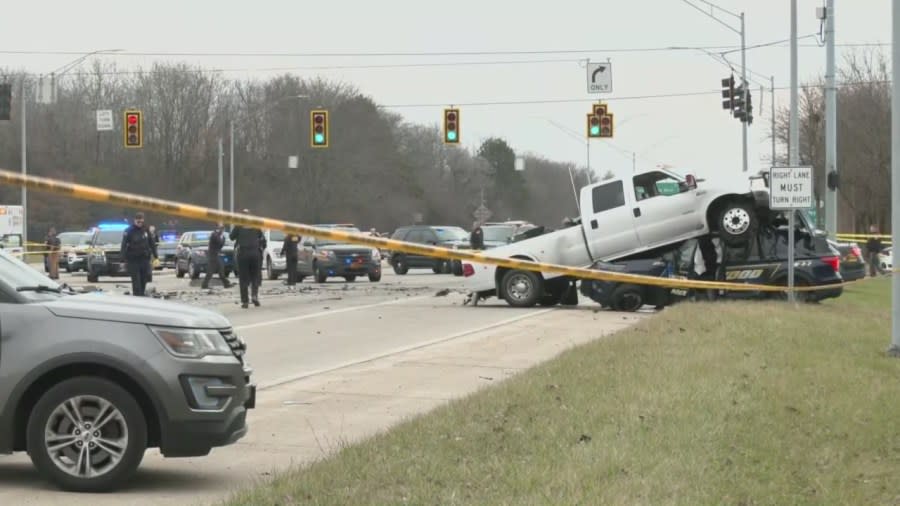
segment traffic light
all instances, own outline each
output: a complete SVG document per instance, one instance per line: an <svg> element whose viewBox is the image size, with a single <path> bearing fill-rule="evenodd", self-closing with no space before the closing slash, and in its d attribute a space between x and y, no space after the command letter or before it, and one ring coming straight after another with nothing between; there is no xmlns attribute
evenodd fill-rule
<svg viewBox="0 0 900 506"><path fill-rule="evenodd" d="M597 138L601 137L601 133L600 120L601 116L591 113L587 113L587 134L588 138Z"/></svg>
<svg viewBox="0 0 900 506"><path fill-rule="evenodd" d="M609 138L613 138L614 124L614 116L611 112L600 117L600 137Z"/></svg>
<svg viewBox="0 0 900 506"><path fill-rule="evenodd" d="M458 144L460 141L460 118L459 109L452 108L444 109L444 134L443 138L445 143L452 144Z"/></svg>
<svg viewBox="0 0 900 506"><path fill-rule="evenodd" d="M315 110L311 112L310 140L312 148L327 148L329 145L329 130L328 111L324 110Z"/></svg>
<svg viewBox="0 0 900 506"><path fill-rule="evenodd" d="M734 110L735 87L735 83L733 75L731 77L722 79L721 83L723 88L722 92L723 104L723 109L728 110Z"/></svg>
<svg viewBox="0 0 900 506"><path fill-rule="evenodd" d="M12 100L11 92L12 88L11 84L0 84L0 120L11 120Z"/></svg>
<svg viewBox="0 0 900 506"><path fill-rule="evenodd" d="M593 114L599 117L607 114L608 110L608 105L604 103L593 104Z"/></svg>
<svg viewBox="0 0 900 506"><path fill-rule="evenodd" d="M124 144L125 148L142 148L143 144L142 115L141 111L135 110L126 110L124 114Z"/></svg>
<svg viewBox="0 0 900 506"><path fill-rule="evenodd" d="M748 124L752 124L753 117L752 112L753 112L752 99L752 95L749 88L746 93L746 121Z"/></svg>

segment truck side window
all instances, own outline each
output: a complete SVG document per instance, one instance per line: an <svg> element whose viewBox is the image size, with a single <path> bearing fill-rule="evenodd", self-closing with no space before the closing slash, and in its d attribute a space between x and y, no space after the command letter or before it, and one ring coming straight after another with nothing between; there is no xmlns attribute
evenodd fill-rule
<svg viewBox="0 0 900 506"><path fill-rule="evenodd" d="M633 183L636 201L640 201L649 198L660 196L674 195L688 190L687 186L682 184L671 176L663 172L650 172L633 177Z"/></svg>
<svg viewBox="0 0 900 506"><path fill-rule="evenodd" d="M599 213L625 205L624 191L623 182L620 180L595 187L592 191L593 209L594 213Z"/></svg>

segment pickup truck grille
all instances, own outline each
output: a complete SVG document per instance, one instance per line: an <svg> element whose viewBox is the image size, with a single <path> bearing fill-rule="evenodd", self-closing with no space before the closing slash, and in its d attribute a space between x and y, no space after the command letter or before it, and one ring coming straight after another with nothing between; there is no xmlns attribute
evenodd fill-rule
<svg viewBox="0 0 900 506"><path fill-rule="evenodd" d="M240 338L230 329L221 331L221 333L231 349L235 357L239 360L241 364L244 364L244 356L246 352L246 343Z"/></svg>

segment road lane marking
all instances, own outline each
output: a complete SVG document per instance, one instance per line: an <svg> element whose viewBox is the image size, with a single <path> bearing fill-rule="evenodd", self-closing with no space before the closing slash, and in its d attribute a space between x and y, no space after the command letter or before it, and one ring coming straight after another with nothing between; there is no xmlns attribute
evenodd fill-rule
<svg viewBox="0 0 900 506"><path fill-rule="evenodd" d="M525 319L545 314L557 309L551 308L527 313L472 329L467 330L428 341L400 347L387 351L320 369L301 373L265 383L261 383L258 387L259 390L266 390L309 377L384 358L394 355L427 347L506 325Z"/></svg>
<svg viewBox="0 0 900 506"><path fill-rule="evenodd" d="M338 314L342 313L389 305L398 304L406 302L431 298L430 294L425 296L411 297L365 305L348 307L291 317L290 317L233 327L235 331L243 331L267 326L278 325L284 323L297 321Z"/></svg>

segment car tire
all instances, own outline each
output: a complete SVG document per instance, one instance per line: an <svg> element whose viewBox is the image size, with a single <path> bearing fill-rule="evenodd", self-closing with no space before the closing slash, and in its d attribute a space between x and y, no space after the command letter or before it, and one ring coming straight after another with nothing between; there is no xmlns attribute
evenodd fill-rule
<svg viewBox="0 0 900 506"><path fill-rule="evenodd" d="M511 270L505 273L501 281L501 292L508 304L514 307L532 307L538 303L543 295L543 291L544 279L538 274L530 271L516 270Z"/></svg>
<svg viewBox="0 0 900 506"><path fill-rule="evenodd" d="M71 274L73 271L72 266L68 263L67 263L65 268L66 272Z"/></svg>
<svg viewBox="0 0 900 506"><path fill-rule="evenodd" d="M355 282L356 278L356 276L354 275L347 275L349 276L344 276L344 279L348 282Z"/></svg>
<svg viewBox="0 0 900 506"><path fill-rule="evenodd" d="M611 296L611 306L613 310L617 311L634 312L640 309L644 304L644 297L643 290L639 286L632 284L623 284L615 288Z"/></svg>
<svg viewBox="0 0 900 506"><path fill-rule="evenodd" d="M453 260L451 263L451 271L454 276L463 276L463 268L462 261L458 260Z"/></svg>
<svg viewBox="0 0 900 506"><path fill-rule="evenodd" d="M64 490L83 492L104 492L126 483L140 464L147 446L147 424L140 406L130 393L115 383L102 378L83 376L62 381L45 392L33 408L27 422L26 433L28 453L39 473ZM89 451L87 463L102 467L94 470L98 477L80 477L88 471L77 459ZM89 425L95 422L101 417L99 429ZM52 452L48 447L48 442L57 441ZM71 416L71 410L76 410L79 416L77 420ZM69 445L59 446L66 441L72 441ZM98 435L102 443L95 442ZM85 429L92 432L85 435Z"/></svg>
<svg viewBox="0 0 900 506"><path fill-rule="evenodd" d="M88 270L87 278L88 282L93 283L94 283L98 282L99 278L100 277L96 274L89 271Z"/></svg>
<svg viewBox="0 0 900 506"><path fill-rule="evenodd" d="M800 291L796 293L795 301L799 303L814 302L815 300L813 292L807 291ZM780 292L771 292L776 299L784 301L788 301L788 293L779 291ZM806 280L798 279L795 275L794 287L805 287L810 285ZM779 286L785 287L789 284L787 278L782 278L775 284Z"/></svg>
<svg viewBox="0 0 900 506"><path fill-rule="evenodd" d="M716 226L720 236L727 244L739 244L745 242L751 238L755 233L758 226L758 219L752 204L741 201L730 201L725 204L718 214Z"/></svg>
<svg viewBox="0 0 900 506"><path fill-rule="evenodd" d="M277 280L280 274L274 271L273 263L271 257L267 256L266 261L266 270L267 276L269 280Z"/></svg>
<svg viewBox="0 0 900 506"><path fill-rule="evenodd" d="M185 276L185 272L176 264L176 269L175 267L176 273L176 277L178 278L182 278Z"/></svg>
<svg viewBox="0 0 900 506"><path fill-rule="evenodd" d="M407 275L409 268L405 261L405 258L401 257L396 258L392 259L392 265L394 272L398 275Z"/></svg>
<svg viewBox="0 0 900 506"><path fill-rule="evenodd" d="M200 275L200 273L193 262L192 261L188 263L188 271L190 278L190 279L194 280L199 279Z"/></svg>
<svg viewBox="0 0 900 506"><path fill-rule="evenodd" d="M369 281L372 282L380 282L381 280L381 272L377 272L379 273L370 273L368 276Z"/></svg>
<svg viewBox="0 0 900 506"><path fill-rule="evenodd" d="M328 274L325 270L317 266L314 266L315 277L316 283L327 283Z"/></svg>

